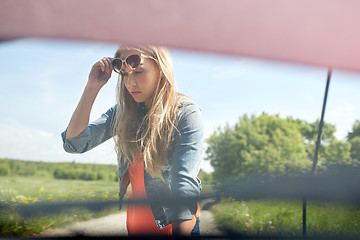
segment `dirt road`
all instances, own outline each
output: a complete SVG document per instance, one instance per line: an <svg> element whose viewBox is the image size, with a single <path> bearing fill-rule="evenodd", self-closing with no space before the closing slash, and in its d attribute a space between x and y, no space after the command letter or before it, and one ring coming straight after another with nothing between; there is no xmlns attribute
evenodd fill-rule
<svg viewBox="0 0 360 240"><path fill-rule="evenodd" d="M73 223L64 228L60 229L52 229L44 231L39 235L42 237L67 237L79 235L92 236L98 236L127 235L126 224L126 212L119 213L100 218L82 222ZM201 234L206 235L220 235L222 234L217 228L214 222L213 216L209 211L205 210L201 210L200 225L200 230Z"/></svg>

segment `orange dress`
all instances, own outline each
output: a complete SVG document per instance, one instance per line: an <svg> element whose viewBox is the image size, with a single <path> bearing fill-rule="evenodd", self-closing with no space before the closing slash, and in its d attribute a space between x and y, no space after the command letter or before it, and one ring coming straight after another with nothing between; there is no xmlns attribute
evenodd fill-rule
<svg viewBox="0 0 360 240"><path fill-rule="evenodd" d="M127 209L127 229L129 235L143 235L147 234L158 235L172 235L172 228L171 224L160 230L158 228L155 223L155 221L150 205L132 205L128 204ZM143 159L136 159L136 161L131 161L128 168L130 181L132 188L129 195L129 199L142 199L147 198L144 181L144 168ZM199 206L196 214L192 220L192 227L193 229L196 223L196 218L200 216Z"/></svg>

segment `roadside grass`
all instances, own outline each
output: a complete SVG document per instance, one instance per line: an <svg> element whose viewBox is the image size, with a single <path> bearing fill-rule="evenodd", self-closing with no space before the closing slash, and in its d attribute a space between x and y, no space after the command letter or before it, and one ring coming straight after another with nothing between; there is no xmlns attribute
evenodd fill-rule
<svg viewBox="0 0 360 240"><path fill-rule="evenodd" d="M66 180L58 179L54 179L49 176L10 176L0 178L0 203L13 209L18 205L25 205L37 203L60 202L71 201L100 200L109 200L118 199L118 182L106 180L101 181ZM100 211L92 211L80 208L66 210L60 214L46 215L41 215L31 218L26 218L21 216L14 210L7 209L0 211L0 236L30 236L51 228L60 228L74 222L88 220L94 218L100 217L119 212L117 207L107 208Z"/></svg>
<svg viewBox="0 0 360 240"><path fill-rule="evenodd" d="M298 237L302 237L302 201L296 201L265 200L247 201L236 201L230 198L221 200L219 204L213 206L210 210L214 215L216 223L220 230L232 234L236 234L250 236L269 236ZM360 209L358 205L343 204L324 202L308 202L307 219L307 236L360 236Z"/></svg>
<svg viewBox="0 0 360 240"><path fill-rule="evenodd" d="M73 199L74 200L84 200L88 198L106 198L118 194L118 183L114 181L95 181L73 180L54 179L50 177L26 176L8 176L6 177L0 176L0 202L14 202L14 197L18 196L18 201L20 201L21 196L34 198L32 200L28 199L28 203L34 203L37 201L57 201Z"/></svg>
<svg viewBox="0 0 360 240"><path fill-rule="evenodd" d="M119 212L118 206L104 209L97 211L92 211L82 208L78 208L68 209L60 214L45 215L45 214L30 218L26 218L20 215L16 210L16 206L34 204L40 203L99 200L113 200L118 199L118 193L119 189L116 175L117 165L80 164L74 163L54 163L36 162L7 159L0 159L0 236L31 236L52 228L60 228L74 222L83 221ZM201 171L199 176L203 181L203 192L207 193L212 190L212 179L211 175ZM123 205L122 212L127 208Z"/></svg>
<svg viewBox="0 0 360 240"><path fill-rule="evenodd" d="M0 228L1 236L32 236L40 233L48 229L57 228L61 228L66 226L71 223L80 221L84 221L109 215L118 212L118 208L110 208L99 212L95 212L84 209L69 209L65 211L60 214L54 215L40 216L32 218L25 218L21 216L15 212L5 211L1 211L0 222Z"/></svg>

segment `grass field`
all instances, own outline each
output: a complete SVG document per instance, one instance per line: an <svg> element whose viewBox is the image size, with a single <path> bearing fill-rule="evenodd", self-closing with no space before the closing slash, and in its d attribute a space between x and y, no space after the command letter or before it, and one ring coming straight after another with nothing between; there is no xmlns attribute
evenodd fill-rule
<svg viewBox="0 0 360 240"><path fill-rule="evenodd" d="M67 200L71 199L76 200L83 200L86 198L99 198L104 199L117 197L118 191L118 183L114 181L94 181L72 180L63 180L40 177L32 177L34 176L26 177L13 176L9 177L0 177L0 202L14 202L14 200L21 203L21 199L29 198L29 203L33 203L37 201L52 201ZM25 200L24 203L28 203Z"/></svg>
<svg viewBox="0 0 360 240"><path fill-rule="evenodd" d="M6 207L0 210L0 236L30 236L50 228L56 228L63 227L70 223L89 219L99 217L118 212L118 207L107 208L101 211L91 211L83 209L68 209L57 215L45 215L32 218L26 218L19 215L14 209L19 205L26 205L40 203L72 201L82 201L95 199L100 200L109 200L118 199L118 184L115 180L116 172L116 165L110 165L77 164L73 163L55 163L29 162L7 159L0 159L0 204ZM96 181L73 179L57 179L54 174L57 169L65 169L74 172L81 172L91 173L96 177Z"/></svg>
<svg viewBox="0 0 360 240"><path fill-rule="evenodd" d="M93 181L71 180L60 180L41 177L27 176L29 177L10 176L12 177L0 177L0 203L10 206L38 203L66 201L79 201L93 199L106 200L113 199L117 199L118 189L118 184L114 181ZM98 212L81 209L69 209L58 215L54 215L35 217L30 219L19 216L15 211L3 210L0 214L0 235L7 236L29 236L40 232L50 228L54 228L63 227L72 222L87 220L92 218L99 217L118 212L118 206Z"/></svg>
<svg viewBox="0 0 360 240"><path fill-rule="evenodd" d="M211 208L219 228L225 232L251 236L271 236L302 237L302 202L270 200L244 201L236 201L232 199L225 199ZM333 203L315 202L308 202L307 217L307 236L355 236L360 237L360 209L359 205L353 205Z"/></svg>
<svg viewBox="0 0 360 240"><path fill-rule="evenodd" d="M119 212L117 206L96 212L83 209L68 209L60 214L26 218L22 217L13 210L17 205L25 205L38 203L91 200L91 199L104 200L118 199L118 184L115 180L114 174L117 166L107 165L102 166L89 164L57 163L25 162L6 159L0 159L0 205L7 206L5 210L0 208L0 236L31 236L51 228L58 228L63 227L73 222L82 221ZM221 230L231 233L256 236L262 235L269 236L276 236L301 237L302 231L302 202L277 201L273 200L263 201L252 201L240 202L233 199L223 199L220 203L215 205L210 209L214 216L217 224ZM339 236L354 235L360 238L360 205L343 205L331 203L308 202L307 223L309 236L324 235ZM53 173L59 168L64 169L75 169L79 172L102 173L101 177L94 180L64 179L57 179ZM201 172L199 177L203 180L203 193L211 193L214 189L211 175Z"/></svg>
<svg viewBox="0 0 360 240"><path fill-rule="evenodd" d="M96 212L83 209L69 209L58 215L52 215L30 218L25 218L21 216L14 210L17 205L26 205L39 203L92 200L113 200L118 199L118 194L119 188L116 179L116 165L110 165L79 164L71 163L55 163L31 162L7 159L0 159L0 204L11 210L0 210L0 236L30 236L41 232L50 228L58 228L63 227L73 222L82 221L119 212L118 206ZM91 179L97 179L95 180L63 179L57 179L55 172L59 170L73 174L63 174L64 177L73 178L75 173L91 173ZM202 172L200 177L204 180L203 188L204 192L208 192L212 190L211 180L211 176Z"/></svg>

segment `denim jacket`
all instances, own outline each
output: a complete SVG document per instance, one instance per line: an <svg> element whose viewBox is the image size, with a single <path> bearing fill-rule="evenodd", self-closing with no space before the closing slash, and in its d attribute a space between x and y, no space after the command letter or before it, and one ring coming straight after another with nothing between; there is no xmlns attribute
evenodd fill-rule
<svg viewBox="0 0 360 240"><path fill-rule="evenodd" d="M182 197L196 197L200 195L201 187L201 181L197 177L200 167L203 139L203 127L201 111L196 104L188 98L184 98L179 107L177 120L175 125L178 131L174 130L173 139L168 149L167 164L163 167L162 172L165 182L157 178L152 178L144 169L144 179L145 187L148 199L157 199L165 195L174 199ZM62 132L63 146L66 152L73 153L84 153L104 142L112 137L113 129L115 118L116 106L111 108L98 119L88 125L86 129L77 136L71 139L65 139L66 131ZM157 205L151 207L157 227L161 229L168 225L174 220L185 220L192 219L196 212L196 204L189 206L184 206L170 205L168 207ZM120 206L129 184L128 166L129 162L120 157L118 166Z"/></svg>

